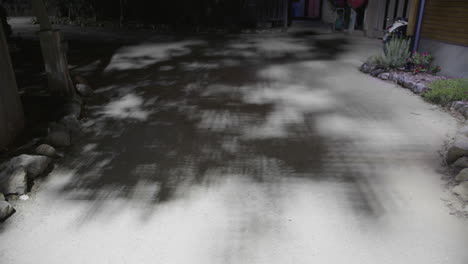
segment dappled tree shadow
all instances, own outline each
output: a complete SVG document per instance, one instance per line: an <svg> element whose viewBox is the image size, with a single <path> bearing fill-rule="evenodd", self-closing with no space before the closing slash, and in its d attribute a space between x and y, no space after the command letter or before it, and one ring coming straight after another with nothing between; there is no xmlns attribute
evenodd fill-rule
<svg viewBox="0 0 468 264"><path fill-rule="evenodd" d="M314 181L343 181L351 185L349 196L357 210L376 217L383 211L375 205L379 200L372 193L372 184L368 176L374 172L368 156L353 152L355 142L346 137L332 136L320 130L317 123L320 117L335 113L340 94L332 94L323 78L331 69L321 69L321 61L332 61L346 51L347 39L337 36L323 38L307 32L303 34L272 36L215 35L211 36L171 37L155 42L150 41L120 48L115 45L110 56L106 45L90 44L70 45L71 60L82 66L100 61L89 73L97 89L95 98L89 101L87 115L83 121L87 135L74 147L70 156L63 160L62 166L74 171L74 176L61 190L61 194L72 199L88 200L92 202L88 217L92 217L105 200L113 198L135 199L144 191L146 202L154 205L174 199L183 194L187 187L199 184L207 184L214 179L231 175L243 175L257 182L272 184L286 178L302 178ZM78 46L89 45L95 49L88 56L83 56ZM367 166L364 174L360 166ZM354 159L347 159L351 153Z"/></svg>

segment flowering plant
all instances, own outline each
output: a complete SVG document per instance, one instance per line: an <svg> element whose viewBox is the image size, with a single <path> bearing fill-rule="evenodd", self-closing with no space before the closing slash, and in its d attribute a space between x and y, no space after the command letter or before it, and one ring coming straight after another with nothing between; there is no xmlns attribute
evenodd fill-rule
<svg viewBox="0 0 468 264"><path fill-rule="evenodd" d="M411 57L407 59L408 65L410 69L413 73L414 74L426 72L433 74L440 72L441 68L438 66L433 66L431 65L434 59L431 55L426 52L420 53L415 52Z"/></svg>

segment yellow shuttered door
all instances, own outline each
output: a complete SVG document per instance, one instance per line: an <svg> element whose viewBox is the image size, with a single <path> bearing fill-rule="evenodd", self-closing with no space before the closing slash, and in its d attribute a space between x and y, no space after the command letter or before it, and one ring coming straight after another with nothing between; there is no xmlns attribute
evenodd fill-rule
<svg viewBox="0 0 468 264"><path fill-rule="evenodd" d="M422 37L460 45L468 46L468 0L426 0L426 4L424 14L421 33Z"/></svg>

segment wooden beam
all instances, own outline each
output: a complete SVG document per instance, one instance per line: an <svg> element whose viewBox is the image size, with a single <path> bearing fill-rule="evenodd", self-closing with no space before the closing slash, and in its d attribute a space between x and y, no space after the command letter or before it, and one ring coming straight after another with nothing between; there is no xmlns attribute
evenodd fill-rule
<svg viewBox="0 0 468 264"><path fill-rule="evenodd" d="M38 33L41 45L41 48L46 70L49 90L53 95L66 97L75 95L75 90L69 73L67 57L66 56L61 33L57 30L53 30L50 22L48 18L46 9L43 0L32 0L33 11L34 11L40 25L40 30Z"/></svg>

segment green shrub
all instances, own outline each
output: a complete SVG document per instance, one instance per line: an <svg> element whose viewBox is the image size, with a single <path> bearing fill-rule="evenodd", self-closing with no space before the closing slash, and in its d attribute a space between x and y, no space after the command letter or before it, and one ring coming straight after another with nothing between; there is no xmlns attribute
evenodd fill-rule
<svg viewBox="0 0 468 264"><path fill-rule="evenodd" d="M366 62L370 64L382 66L387 69L394 69L403 67L406 65L407 61L411 54L410 51L410 40L405 38L392 38L385 46L385 54L376 56L371 56Z"/></svg>
<svg viewBox="0 0 468 264"><path fill-rule="evenodd" d="M441 70L439 66L433 66L432 63L434 59L431 55L426 52L424 52L421 54L415 52L412 57L411 56L408 60L409 66L414 75L415 74L425 72L427 72L435 75L436 74Z"/></svg>
<svg viewBox="0 0 468 264"><path fill-rule="evenodd" d="M468 79L451 79L447 80L438 80L433 82L428 86L429 90L423 94L424 98L429 101L438 104L445 105L451 102L456 101L468 100Z"/></svg>

